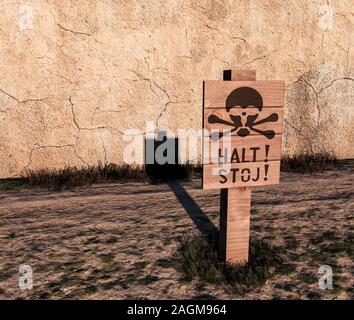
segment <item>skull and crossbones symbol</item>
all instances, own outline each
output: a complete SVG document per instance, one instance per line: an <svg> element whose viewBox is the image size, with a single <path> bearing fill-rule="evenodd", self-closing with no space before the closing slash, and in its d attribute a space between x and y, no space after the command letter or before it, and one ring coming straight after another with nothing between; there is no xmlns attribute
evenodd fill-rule
<svg viewBox="0 0 354 320"><path fill-rule="evenodd" d="M275 135L274 130L260 130L255 127L259 125L268 122L274 122L278 121L278 114L274 113L263 119L256 121L263 108L263 98L257 90L249 87L239 87L230 93L226 100L226 110L229 114L231 121L225 120L220 118L216 115L210 115L207 121L211 124L215 124L217 123L226 125L233 127L228 133L236 132L237 135L241 137L245 137L251 134L251 130L262 135L269 139L273 139ZM219 139L225 134L221 131L215 139ZM241 107L241 113L239 112Z"/></svg>

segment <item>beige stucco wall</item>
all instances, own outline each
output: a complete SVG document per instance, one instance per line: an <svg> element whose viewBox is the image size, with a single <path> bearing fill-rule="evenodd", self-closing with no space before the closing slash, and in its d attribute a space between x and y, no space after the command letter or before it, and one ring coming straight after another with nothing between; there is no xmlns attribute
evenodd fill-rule
<svg viewBox="0 0 354 320"><path fill-rule="evenodd" d="M354 11L351 0L329 1L333 14L332 28L323 7L328 1L284 0L196 0L125 0L30 0L26 1L2 0L1 4L0 21L0 178L17 176L27 168L62 167L69 165L93 165L100 161L123 162L124 138L125 129L135 128L145 131L145 120L157 121L157 128L200 128L202 123L201 82L207 79L222 79L222 70L232 68L257 69L257 79L284 79L286 83L285 125L283 147L283 153L328 150L341 158L354 157L353 144L354 97L353 40Z"/></svg>

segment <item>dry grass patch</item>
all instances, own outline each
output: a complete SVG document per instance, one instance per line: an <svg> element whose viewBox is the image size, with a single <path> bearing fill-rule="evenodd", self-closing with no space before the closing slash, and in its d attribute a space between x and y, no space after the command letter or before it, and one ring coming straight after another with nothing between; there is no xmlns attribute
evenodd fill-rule
<svg viewBox="0 0 354 320"><path fill-rule="evenodd" d="M202 235L184 238L180 239L177 249L174 253L175 263L175 268L184 274L183 281L195 279L216 285L224 286L228 291L241 294L263 286L267 281L277 273L284 273L287 269L287 265L284 261L282 255L282 249L270 246L267 242L255 239L251 239L250 246L250 255L248 264L241 265L225 263L219 260L217 252L217 242L214 240L209 241Z"/></svg>
<svg viewBox="0 0 354 320"><path fill-rule="evenodd" d="M286 156L282 157L281 162L281 170L284 171L289 172L304 173L323 172L327 170L332 170L336 168L338 162L335 156L328 153L318 153L314 154L304 154L296 155L292 157Z"/></svg>

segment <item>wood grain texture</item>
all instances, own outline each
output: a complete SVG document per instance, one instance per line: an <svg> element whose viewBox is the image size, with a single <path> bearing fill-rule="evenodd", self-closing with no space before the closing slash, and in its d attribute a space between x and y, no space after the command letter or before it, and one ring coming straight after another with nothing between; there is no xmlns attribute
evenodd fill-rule
<svg viewBox="0 0 354 320"><path fill-rule="evenodd" d="M263 107L279 107L284 105L284 95L285 83L284 81L272 80L250 81L224 81L210 80L204 82L204 108L225 108L225 103L226 99L231 92L236 89L240 87L250 87L258 91L261 95L263 99Z"/></svg>
<svg viewBox="0 0 354 320"><path fill-rule="evenodd" d="M268 185L278 184L280 176L280 160L275 161L261 162L239 163L233 163L229 165L230 171L226 165L211 164L205 165L203 167L203 189L212 189L235 188ZM267 175L265 175L266 170L265 168L265 164L269 165Z"/></svg>
<svg viewBox="0 0 354 320"><path fill-rule="evenodd" d="M227 175L227 182L224 186L218 182L217 176L212 174L211 164L218 164L220 159L220 153L224 154L222 145L217 144L224 143L226 138L219 139L214 142L209 137L203 139L203 188L207 189L218 188L231 188L267 185L279 183L279 173L280 167L278 162L274 162L280 160L281 156L281 136L283 125L284 81L250 81L246 80L242 81L237 81L205 81L204 86L204 96L203 123L206 133L215 131L234 130L231 134L231 144L230 153L234 153L234 149L248 149L248 155L255 149L261 150L256 160L252 160L256 163L247 163L250 161L249 157L238 156L234 162L246 162L244 163L232 163L233 174L238 167L240 171L248 168L252 171L260 166L259 162L266 159L266 153L265 148L269 145L268 161L273 161L269 168L267 179L263 179L262 174L265 170L259 169L260 179L247 181L237 181L231 183ZM240 87L250 87L255 89L262 95L264 107L260 110L255 107L240 108L236 106L227 111L225 107L228 95L234 90ZM253 72L241 71L237 71L235 77L233 73L229 74L229 79L235 79L245 78L247 74L254 79ZM247 119L252 119L251 115L257 115L257 118L251 122L247 122ZM237 150L237 154L243 154L244 150ZM237 134L249 134L242 137Z"/></svg>
<svg viewBox="0 0 354 320"><path fill-rule="evenodd" d="M259 114L257 121L264 119L268 117L274 113L278 115L278 120L275 122L267 122L254 126L258 129L263 130L273 130L277 133L281 133L283 126L283 107L273 108L265 108L260 112L254 108L247 110L247 114ZM210 115L215 115L221 119L232 122L230 118L230 114L226 111L225 107L223 108L216 108L204 109L204 128L208 130L214 130L232 129L232 127L224 124L216 123L209 123L208 119ZM251 135L256 135L259 133L251 132ZM235 131L232 135L236 135Z"/></svg>
<svg viewBox="0 0 354 320"><path fill-rule="evenodd" d="M240 220L228 220L227 235L227 240L226 255L231 263L237 263L244 262L248 260L249 248L249 239L250 221L250 217ZM236 211L229 211L236 214Z"/></svg>
<svg viewBox="0 0 354 320"><path fill-rule="evenodd" d="M249 81L256 80L256 70L230 70L231 72L231 80L236 81Z"/></svg>
<svg viewBox="0 0 354 320"><path fill-rule="evenodd" d="M254 135L246 137L232 136L230 137L231 141L231 145L223 140L227 138L222 138L217 141L212 141L210 137L204 137L203 160L203 164L216 164L230 162L236 162L240 161L245 162L259 162L268 159L269 161L280 160L281 158L281 150L282 136L278 134L271 140L269 140L260 135Z"/></svg>
<svg viewBox="0 0 354 320"><path fill-rule="evenodd" d="M244 188L242 189L224 189L221 191L220 204L220 229L219 252L222 259L231 263L244 263L248 261L249 247L250 218L251 198L251 192L250 188Z"/></svg>
<svg viewBox="0 0 354 320"><path fill-rule="evenodd" d="M222 166L215 164L203 164L203 189L220 189L220 222L219 245L219 256L230 263L247 263L249 256L249 246L251 199L251 191L250 186L277 183L279 182L280 163L281 135L283 116L282 108L284 99L284 81L266 82L256 82L256 72L252 70L228 70L224 75L224 80L233 80L235 81L215 82L204 82L203 111L203 126L209 130L214 129L225 129L225 125L213 124L208 124L208 117L213 114L222 119L230 121L230 114L226 111L225 104L227 96L235 89L242 86L255 88L262 95L264 106L260 114L262 120L273 113L277 113L279 117L278 121L260 124L257 130L273 130L278 134L272 139L268 139L258 132L243 138L237 135L230 136L232 155L236 147L239 162L230 164L226 175L222 177L222 184L217 173ZM219 144L215 149L210 137L203 138L203 155L219 155ZM259 113L259 110L251 110L247 108L247 112L254 112ZM256 155L252 148L259 148ZM267 152L265 145L270 145ZM259 162L245 162L250 160ZM231 161L231 158L226 161Z"/></svg>

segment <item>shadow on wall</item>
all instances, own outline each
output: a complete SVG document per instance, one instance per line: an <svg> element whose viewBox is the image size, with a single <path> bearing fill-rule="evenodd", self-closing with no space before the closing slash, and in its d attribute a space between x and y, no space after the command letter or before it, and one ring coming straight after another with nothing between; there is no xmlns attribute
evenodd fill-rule
<svg viewBox="0 0 354 320"><path fill-rule="evenodd" d="M166 131L160 131L157 135L156 139L145 139L145 171L153 183L165 182L167 181L182 180L190 177L193 171L193 166L189 164L179 164L178 147L178 138L170 138Z"/></svg>

